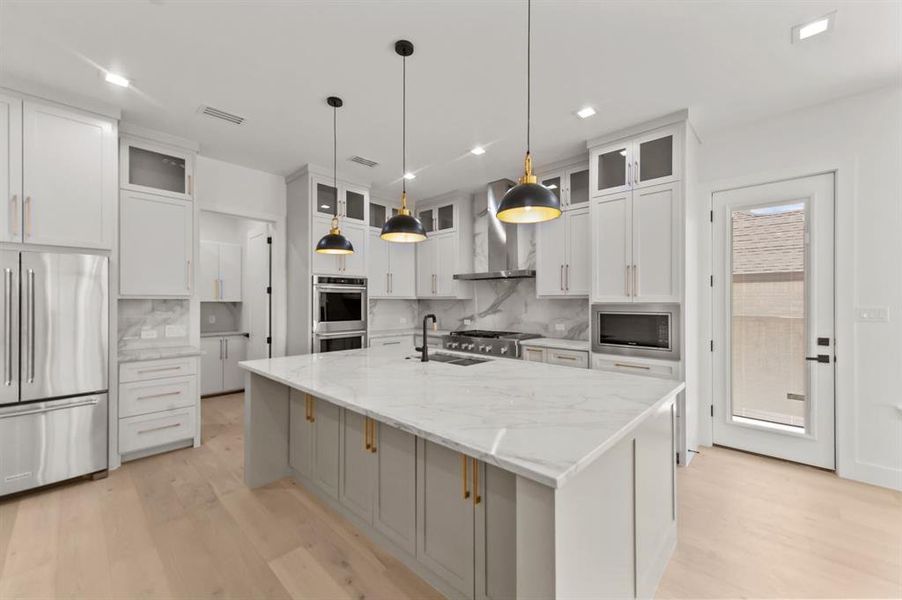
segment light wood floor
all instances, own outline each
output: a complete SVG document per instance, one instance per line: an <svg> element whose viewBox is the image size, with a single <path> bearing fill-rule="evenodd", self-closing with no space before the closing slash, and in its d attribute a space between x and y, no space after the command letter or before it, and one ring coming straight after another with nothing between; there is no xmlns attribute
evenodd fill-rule
<svg viewBox="0 0 902 600"><path fill-rule="evenodd" d="M439 595L395 560L371 544L349 524L287 480L251 492L242 485L242 395L204 399L204 446L128 463L105 480L76 482L0 502L0 597L155 598L433 598ZM691 467L679 471L680 511L680 544L658 591L662 598L793 597L902 597L902 494L837 479L830 473L721 449L709 449L695 459Z"/></svg>

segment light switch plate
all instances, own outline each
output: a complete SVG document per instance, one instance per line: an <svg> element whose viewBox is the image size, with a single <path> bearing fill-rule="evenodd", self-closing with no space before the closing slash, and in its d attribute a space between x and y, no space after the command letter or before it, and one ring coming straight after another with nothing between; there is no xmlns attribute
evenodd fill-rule
<svg viewBox="0 0 902 600"><path fill-rule="evenodd" d="M141 339L156 339L158 336L158 332L154 329L142 329L140 335Z"/></svg>
<svg viewBox="0 0 902 600"><path fill-rule="evenodd" d="M858 307L856 311L857 322L889 322L889 307Z"/></svg>
<svg viewBox="0 0 902 600"><path fill-rule="evenodd" d="M176 325L166 325L165 328L165 337L169 338L176 337L186 337L186 330L184 326Z"/></svg>

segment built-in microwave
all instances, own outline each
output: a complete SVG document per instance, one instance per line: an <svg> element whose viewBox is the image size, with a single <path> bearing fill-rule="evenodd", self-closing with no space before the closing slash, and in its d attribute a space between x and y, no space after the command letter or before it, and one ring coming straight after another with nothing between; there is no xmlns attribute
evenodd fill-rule
<svg viewBox="0 0 902 600"><path fill-rule="evenodd" d="M312 283L312 335L319 335L343 332L358 332L367 330L367 278L324 276L314 276Z"/></svg>
<svg viewBox="0 0 902 600"><path fill-rule="evenodd" d="M676 360L680 360L680 305L676 303L650 303L648 304L593 304L591 308L592 324L591 330L592 340L591 346L593 352L628 356Z"/></svg>

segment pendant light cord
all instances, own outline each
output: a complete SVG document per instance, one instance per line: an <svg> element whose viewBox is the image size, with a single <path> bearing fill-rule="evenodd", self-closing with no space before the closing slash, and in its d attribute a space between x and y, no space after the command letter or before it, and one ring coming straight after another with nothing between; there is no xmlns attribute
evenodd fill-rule
<svg viewBox="0 0 902 600"><path fill-rule="evenodd" d="M406 196L406 173L407 175L406 166L406 56L402 56L402 193Z"/></svg>
<svg viewBox="0 0 902 600"><path fill-rule="evenodd" d="M530 155L530 140L531 118L531 0L527 0L528 4L527 35L527 155Z"/></svg>
<svg viewBox="0 0 902 600"><path fill-rule="evenodd" d="M338 219L338 199L337 176L337 107L333 106L333 186L336 196L334 206L334 218Z"/></svg>

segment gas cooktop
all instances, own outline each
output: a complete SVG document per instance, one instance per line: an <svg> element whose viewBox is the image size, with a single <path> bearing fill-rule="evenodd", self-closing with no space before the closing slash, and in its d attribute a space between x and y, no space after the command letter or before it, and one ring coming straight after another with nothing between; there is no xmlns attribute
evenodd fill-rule
<svg viewBox="0 0 902 600"><path fill-rule="evenodd" d="M480 354L486 354L518 358L520 354L520 341L542 337L537 334L514 332L483 330L462 330L453 332L448 335L443 336L443 348L450 350L456 350Z"/></svg>

